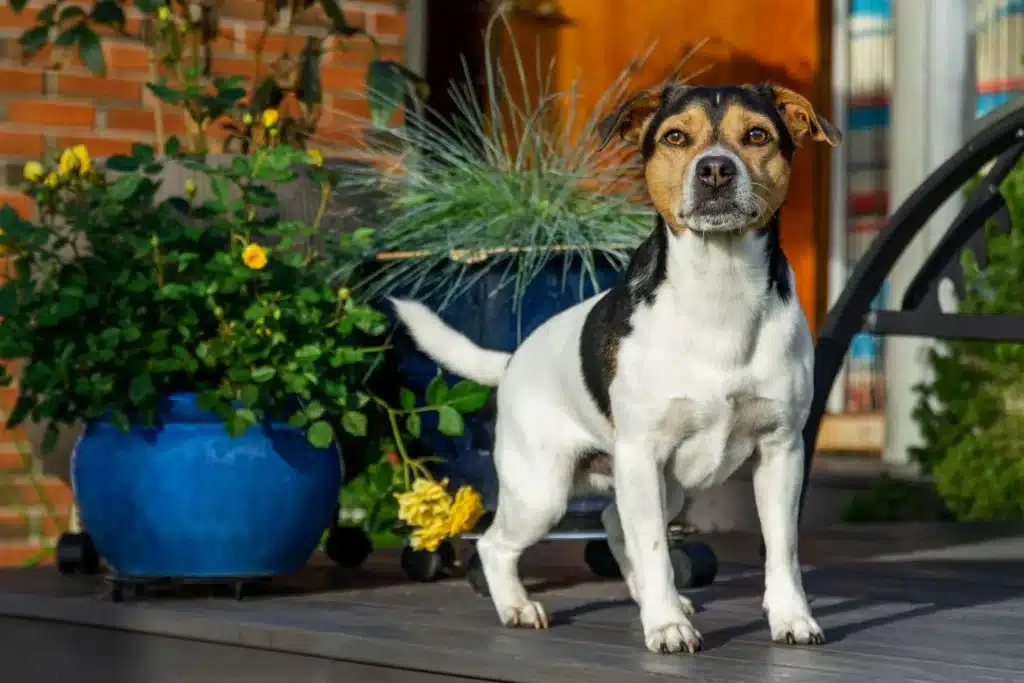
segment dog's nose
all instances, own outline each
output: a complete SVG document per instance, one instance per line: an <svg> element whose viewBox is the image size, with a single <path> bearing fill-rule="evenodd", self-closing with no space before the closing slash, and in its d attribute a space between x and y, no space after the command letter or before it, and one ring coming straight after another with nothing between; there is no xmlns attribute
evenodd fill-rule
<svg viewBox="0 0 1024 683"><path fill-rule="evenodd" d="M696 170L698 178L705 184L716 189L728 185L736 174L737 169L734 161L726 156L708 156L699 160Z"/></svg>

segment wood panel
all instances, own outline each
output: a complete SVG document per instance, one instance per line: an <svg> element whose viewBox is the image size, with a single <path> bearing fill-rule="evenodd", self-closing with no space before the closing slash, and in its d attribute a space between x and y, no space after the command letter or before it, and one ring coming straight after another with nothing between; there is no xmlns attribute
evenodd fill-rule
<svg viewBox="0 0 1024 683"><path fill-rule="evenodd" d="M653 85L667 77L685 54L704 41L703 46L687 61L682 75L704 71L692 81L701 84L730 84L770 80L805 94L823 111L828 111L831 3L817 0L646 0L627 3L620 0L557 0L564 22L519 14L515 19L515 33L521 50L532 58L538 51L555 59L555 88L578 87L575 121L578 130L605 90L652 43L655 49L635 77L637 88ZM827 244L827 202L828 150L815 146L798 151L789 195L782 213L783 245L795 271L799 296L814 330L823 317ZM530 41L531 26L537 40Z"/></svg>

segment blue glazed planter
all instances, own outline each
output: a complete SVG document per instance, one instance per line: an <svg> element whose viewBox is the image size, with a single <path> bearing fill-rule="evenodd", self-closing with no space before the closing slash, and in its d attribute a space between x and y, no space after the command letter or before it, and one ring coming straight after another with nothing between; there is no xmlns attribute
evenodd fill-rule
<svg viewBox="0 0 1024 683"><path fill-rule="evenodd" d="M625 274L610 263L595 257L597 288L586 275L581 289L582 262L578 255L554 256L542 272L530 282L522 296L519 311L514 310L514 287L510 285L499 288L504 268L493 268L477 280L474 285L439 311L444 321L484 348L512 351L534 330L554 315L615 284ZM434 468L437 475L449 477L455 485L470 484L480 493L488 510L496 508L498 485L492 455L494 439L494 415L492 406L465 417L465 434L460 437L447 437L436 430L436 415L423 415L422 442L433 453L445 461ZM438 370L438 365L418 351L400 325L394 342L400 383L421 395ZM607 497L572 499L568 508L570 513L584 514L602 509L607 503ZM423 299L415 295L408 295L421 301L437 312L440 306L440 297ZM450 385L462 378L444 372L445 377ZM476 277L471 271L466 278Z"/></svg>
<svg viewBox="0 0 1024 683"><path fill-rule="evenodd" d="M122 576L171 578L264 577L299 570L332 522L342 475L340 459L335 448L319 449L309 444L304 433L284 423L255 426L236 439L228 435L219 417L198 407L193 394L168 395L160 415L164 425L157 429L134 428L125 434L105 420L88 423L72 457L72 482L83 525L106 561Z"/></svg>

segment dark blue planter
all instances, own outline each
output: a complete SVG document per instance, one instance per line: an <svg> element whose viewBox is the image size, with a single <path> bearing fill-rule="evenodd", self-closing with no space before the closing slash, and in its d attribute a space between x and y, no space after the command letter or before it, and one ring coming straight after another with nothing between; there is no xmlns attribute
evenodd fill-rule
<svg viewBox="0 0 1024 683"><path fill-rule="evenodd" d="M446 322L485 348L513 351L523 340L546 320L586 298L615 284L625 273L605 260L595 257L597 289L586 275L581 289L582 262L579 256L566 255L552 258L544 270L527 287L521 299L520 310L514 310L514 288L510 285L499 288L504 267L496 267L482 277L467 291L447 304L439 313ZM488 509L493 510L496 504L498 488L492 453L494 438L494 416L493 405L467 417L464 436L453 438L442 435L436 429L436 417L431 415L423 420L422 441L432 454L442 457L445 462L435 468L438 475L450 477L455 485L470 484L480 492ZM421 395L439 367L417 350L400 326L395 337L395 349L400 383ZM586 513L601 509L607 504L607 498L582 498L570 501L569 512ZM440 309L440 297L423 299L411 293L434 310ZM449 384L462 379L444 372Z"/></svg>
<svg viewBox="0 0 1024 683"><path fill-rule="evenodd" d="M342 477L341 464L336 448L318 449L309 444L303 432L283 423L254 426L238 438L229 437L219 417L196 406L194 394L175 394L166 398L159 429L134 428L125 434L105 420L88 424L72 458L72 481L82 522L103 558L122 576L176 578L265 577L297 570L304 564L326 528L331 525Z"/></svg>

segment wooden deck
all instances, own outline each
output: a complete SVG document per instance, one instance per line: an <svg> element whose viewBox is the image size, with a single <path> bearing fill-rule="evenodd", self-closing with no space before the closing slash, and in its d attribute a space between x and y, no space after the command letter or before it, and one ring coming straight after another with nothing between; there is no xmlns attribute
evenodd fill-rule
<svg viewBox="0 0 1024 683"><path fill-rule="evenodd" d="M711 587L690 593L699 610L694 622L705 636L706 650L695 655L655 655L644 650L636 611L619 583L596 580L584 568L579 544L563 543L538 547L525 559L524 570L553 617L552 629L543 632L501 628L488 600L475 596L463 580L416 586L403 579L393 554L381 553L360 571L344 572L315 562L301 574L270 584L242 602L195 587L122 604L110 603L101 578L59 576L53 568L0 571L0 679L14 683L183 683L319 683L437 683L464 680L536 683L673 681L715 683L778 681L797 683L926 681L960 683L1024 681L1024 526L957 525L864 529L809 536L804 540L805 580L815 613L830 641L815 648L772 645L760 609L762 575L756 565L756 538L732 536L711 538L723 561L719 580Z"/></svg>

